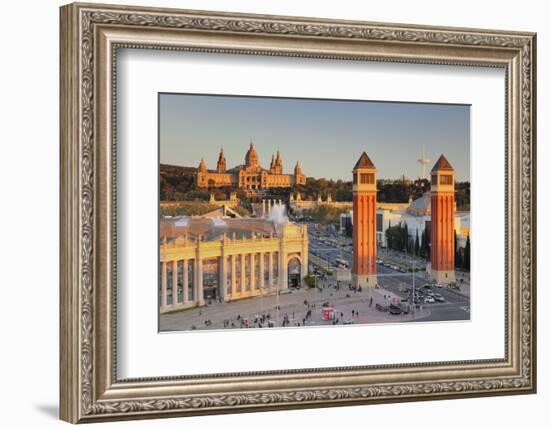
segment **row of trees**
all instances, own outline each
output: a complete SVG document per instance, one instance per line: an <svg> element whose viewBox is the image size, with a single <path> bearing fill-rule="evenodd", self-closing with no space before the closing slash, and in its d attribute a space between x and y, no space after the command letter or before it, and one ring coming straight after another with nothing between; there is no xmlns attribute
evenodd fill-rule
<svg viewBox="0 0 550 427"><path fill-rule="evenodd" d="M202 202L194 201L187 201L178 206L164 207L160 208L160 214L164 216L194 216L203 215L212 211L213 211L219 208L214 205L207 204ZM232 208L236 213L244 217L250 216L251 211L245 207L240 205Z"/></svg>
<svg viewBox="0 0 550 427"><path fill-rule="evenodd" d="M302 213L303 216L308 216L312 218L314 222L324 224L328 224L339 225L340 217L341 214L350 211L346 208L341 208L324 205L320 205L304 211Z"/></svg>
<svg viewBox="0 0 550 427"><path fill-rule="evenodd" d="M431 238L429 230L425 227L419 239L418 228L413 239L409 234L407 222L400 223L394 226L390 222L389 226L386 230L386 236L387 246L391 249L422 257L428 260L431 258L430 247L430 242ZM467 238L465 247L459 247L458 244L456 231L454 232L455 262L455 268L470 271L470 237Z"/></svg>
<svg viewBox="0 0 550 427"><path fill-rule="evenodd" d="M198 189L195 184L196 168L167 165L160 165L160 192L161 200L207 200L212 191L217 199L222 200L229 197L229 193L237 189L230 187L224 188L214 188L207 190ZM352 201L352 181L347 181L322 178L317 179L308 177L305 185L295 186L291 188L280 188L268 190L269 195L287 199L291 193L299 192L304 200L316 200L319 195L324 199L330 194L334 201ZM431 185L429 180L425 179L410 180L403 178L394 180L386 179L377 180L378 193L377 198L378 202L405 203L411 198L415 199L421 197L425 192L430 190ZM455 196L458 210L470 210L470 182L456 182L455 187L456 191ZM238 190L239 199L248 199L247 194L243 191Z"/></svg>

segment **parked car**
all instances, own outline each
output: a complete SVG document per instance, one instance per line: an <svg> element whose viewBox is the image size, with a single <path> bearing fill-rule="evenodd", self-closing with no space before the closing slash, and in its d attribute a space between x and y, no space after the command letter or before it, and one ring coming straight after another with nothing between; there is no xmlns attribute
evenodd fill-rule
<svg viewBox="0 0 550 427"><path fill-rule="evenodd" d="M381 305L382 304L376 303L376 305L375 306L377 310L383 312L387 312L389 309L389 307Z"/></svg>
<svg viewBox="0 0 550 427"><path fill-rule="evenodd" d="M409 314L410 309L409 304L402 304L400 305L401 311L404 314Z"/></svg>
<svg viewBox="0 0 550 427"><path fill-rule="evenodd" d="M402 311L400 307L396 305L391 304L389 308L389 310L390 314L397 315L401 314L401 310Z"/></svg>
<svg viewBox="0 0 550 427"><path fill-rule="evenodd" d="M434 286L438 288L442 288L443 286L443 284L441 283L436 283Z"/></svg>

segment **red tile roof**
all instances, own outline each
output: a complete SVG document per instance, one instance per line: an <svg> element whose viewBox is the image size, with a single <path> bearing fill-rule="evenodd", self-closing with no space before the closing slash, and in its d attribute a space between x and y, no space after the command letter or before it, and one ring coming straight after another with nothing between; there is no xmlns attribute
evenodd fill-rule
<svg viewBox="0 0 550 427"><path fill-rule="evenodd" d="M432 172L438 171L439 170L443 170L454 171L454 170L444 155L441 155L438 160L435 164L431 171Z"/></svg>
<svg viewBox="0 0 550 427"><path fill-rule="evenodd" d="M363 152L361 156L355 165L353 169L364 168L375 168L374 164L366 153L367 152Z"/></svg>

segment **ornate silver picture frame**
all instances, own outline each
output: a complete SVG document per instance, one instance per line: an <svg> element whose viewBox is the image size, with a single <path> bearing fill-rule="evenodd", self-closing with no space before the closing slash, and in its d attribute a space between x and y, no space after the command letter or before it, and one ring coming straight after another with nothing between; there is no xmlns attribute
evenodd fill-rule
<svg viewBox="0 0 550 427"><path fill-rule="evenodd" d="M536 392L536 51L536 34L530 33L361 22L89 4L72 4L61 7L60 68L61 201L60 208L60 418L71 423L287 409L528 393ZM117 346L120 340L117 330L117 186L116 115L117 51L123 48L326 59L502 68L506 75L502 95L505 100L505 175L498 178L505 184L504 275L504 357L496 359L320 368L121 379L117 374Z"/></svg>

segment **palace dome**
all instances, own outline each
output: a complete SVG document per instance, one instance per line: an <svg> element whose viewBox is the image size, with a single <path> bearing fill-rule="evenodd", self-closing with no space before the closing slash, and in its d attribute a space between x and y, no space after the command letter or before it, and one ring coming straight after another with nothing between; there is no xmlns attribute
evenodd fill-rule
<svg viewBox="0 0 550 427"><path fill-rule="evenodd" d="M204 159L201 159L201 162L199 163L198 170L199 172L206 173L207 171L207 167L205 161L204 163Z"/></svg>
<svg viewBox="0 0 550 427"><path fill-rule="evenodd" d="M247 167L252 166L258 166L259 164L259 158L258 154L255 149L254 145L250 142L250 147L246 154L245 158L245 162Z"/></svg>

